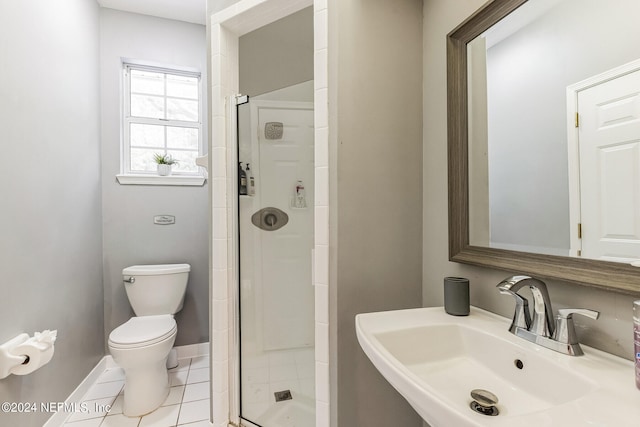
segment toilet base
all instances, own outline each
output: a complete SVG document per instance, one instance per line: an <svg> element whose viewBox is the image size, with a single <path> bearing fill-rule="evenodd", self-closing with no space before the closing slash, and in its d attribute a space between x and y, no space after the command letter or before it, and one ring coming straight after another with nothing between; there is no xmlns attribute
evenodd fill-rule
<svg viewBox="0 0 640 427"><path fill-rule="evenodd" d="M169 384L168 373L166 367L167 358L165 358L140 368L133 368L125 369L125 382L124 391L123 414L129 417L137 417L148 414L158 408L165 400L169 393Z"/></svg>

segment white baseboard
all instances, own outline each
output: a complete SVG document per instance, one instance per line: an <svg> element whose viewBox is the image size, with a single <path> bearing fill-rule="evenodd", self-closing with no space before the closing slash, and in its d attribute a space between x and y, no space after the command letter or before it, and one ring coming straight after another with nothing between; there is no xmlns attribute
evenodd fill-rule
<svg viewBox="0 0 640 427"><path fill-rule="evenodd" d="M205 343L201 343L176 347L178 359L187 358L192 358L197 357L206 356L210 354L210 346L209 341Z"/></svg>
<svg viewBox="0 0 640 427"><path fill-rule="evenodd" d="M91 387L105 370L118 367L111 355L107 355L102 358L92 370L82 381L65 401L65 403L80 402ZM203 343L174 347L177 351L178 359L198 357L209 355L210 351L210 343ZM70 413L59 411L52 415L42 427L62 427Z"/></svg>
<svg viewBox="0 0 640 427"><path fill-rule="evenodd" d="M108 368L107 358L112 356L104 356L97 364L87 376L82 381L65 401L65 403L76 402L80 402L82 398L105 370ZM43 426L44 427L58 427L62 426L69 415L69 413L64 411L58 411L51 416Z"/></svg>

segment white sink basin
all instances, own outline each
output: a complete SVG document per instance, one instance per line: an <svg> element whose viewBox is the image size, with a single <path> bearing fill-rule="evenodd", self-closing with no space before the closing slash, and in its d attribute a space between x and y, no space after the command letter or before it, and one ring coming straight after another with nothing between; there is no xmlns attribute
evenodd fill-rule
<svg viewBox="0 0 640 427"><path fill-rule="evenodd" d="M624 427L640 427L640 391L635 388L633 363L583 345L584 356L575 357L561 354L526 341L507 332L511 321L472 306L470 316L459 317L447 315L442 307L360 314L356 318L356 331L361 346L376 368L432 427L501 426ZM470 410L470 393L474 388L487 390L498 396L498 416L487 416Z"/></svg>

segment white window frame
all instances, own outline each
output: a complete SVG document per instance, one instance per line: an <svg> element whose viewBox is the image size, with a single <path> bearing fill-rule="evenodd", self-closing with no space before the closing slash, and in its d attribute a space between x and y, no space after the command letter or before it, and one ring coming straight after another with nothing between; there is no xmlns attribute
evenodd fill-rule
<svg viewBox="0 0 640 427"><path fill-rule="evenodd" d="M200 166L197 172L185 172L175 171L169 176L160 176L152 171L131 171L131 160L130 127L131 123L149 124L167 127L173 126L178 127L185 127L198 129L198 156L203 156L204 151L203 124L203 106L202 77L200 72L177 67L157 66L123 59L122 66L121 128L121 145L120 172L117 176L119 184L158 185L203 185L206 179L203 170ZM131 105L130 70L137 70L192 77L196 77L198 81L198 122L176 120L136 117L131 116Z"/></svg>

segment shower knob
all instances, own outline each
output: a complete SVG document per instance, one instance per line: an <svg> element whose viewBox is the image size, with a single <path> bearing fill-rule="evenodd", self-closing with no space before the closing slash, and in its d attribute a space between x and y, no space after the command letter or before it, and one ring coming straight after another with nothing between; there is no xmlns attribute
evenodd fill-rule
<svg viewBox="0 0 640 427"><path fill-rule="evenodd" d="M264 220L264 221L268 226L273 227L276 225L277 221L277 217L273 213L269 213L265 215Z"/></svg>
<svg viewBox="0 0 640 427"><path fill-rule="evenodd" d="M283 227L287 224L289 219L287 214L278 208L272 207L266 207L254 213L251 218L253 225L265 231L274 231Z"/></svg>

